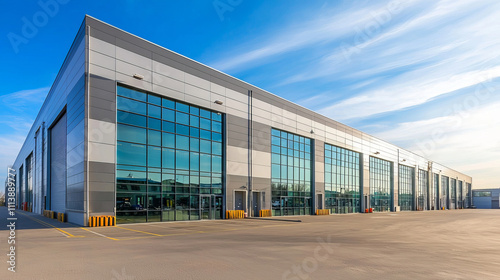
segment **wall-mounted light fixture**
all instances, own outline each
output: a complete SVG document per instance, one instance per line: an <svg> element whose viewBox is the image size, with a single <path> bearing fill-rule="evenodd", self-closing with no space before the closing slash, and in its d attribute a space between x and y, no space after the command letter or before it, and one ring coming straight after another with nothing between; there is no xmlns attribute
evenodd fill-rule
<svg viewBox="0 0 500 280"><path fill-rule="evenodd" d="M223 103L223 102L219 100L215 100L214 103L220 105L224 104Z"/></svg>
<svg viewBox="0 0 500 280"><path fill-rule="evenodd" d="M135 79L142 80L144 79L144 76L139 74L134 74L133 76Z"/></svg>
<svg viewBox="0 0 500 280"><path fill-rule="evenodd" d="M314 134L314 131L311 129L310 133L313 134Z"/></svg>
<svg viewBox="0 0 500 280"><path fill-rule="evenodd" d="M380 154L381 153L377 151L373 153L375 154L376 155Z"/></svg>
<svg viewBox="0 0 500 280"><path fill-rule="evenodd" d="M402 162L406 162L406 159L402 159L401 163Z"/></svg>

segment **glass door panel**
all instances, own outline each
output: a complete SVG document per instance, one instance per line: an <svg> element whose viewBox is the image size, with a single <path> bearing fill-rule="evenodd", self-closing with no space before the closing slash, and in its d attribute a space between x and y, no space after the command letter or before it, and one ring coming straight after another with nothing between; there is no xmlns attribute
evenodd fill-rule
<svg viewBox="0 0 500 280"><path fill-rule="evenodd" d="M210 196L202 196L204 195L200 196L200 218L203 219L213 219L214 216L212 212L212 197Z"/></svg>

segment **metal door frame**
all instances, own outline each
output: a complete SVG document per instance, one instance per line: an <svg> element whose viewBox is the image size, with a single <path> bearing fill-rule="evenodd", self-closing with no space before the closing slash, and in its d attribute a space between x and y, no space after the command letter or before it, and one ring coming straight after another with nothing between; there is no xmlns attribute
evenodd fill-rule
<svg viewBox="0 0 500 280"><path fill-rule="evenodd" d="M200 220L214 220L215 218L215 195L211 194L202 194L200 195L199 204L199 210ZM209 203L209 207L208 211L209 211L208 219L204 219L203 216L203 211L202 202L204 198L208 198Z"/></svg>

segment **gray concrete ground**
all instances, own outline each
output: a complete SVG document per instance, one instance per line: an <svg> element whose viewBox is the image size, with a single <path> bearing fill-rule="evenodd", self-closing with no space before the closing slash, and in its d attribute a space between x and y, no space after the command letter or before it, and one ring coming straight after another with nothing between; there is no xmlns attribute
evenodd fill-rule
<svg viewBox="0 0 500 280"><path fill-rule="evenodd" d="M292 222L254 219L122 225L117 227L97 228L83 228L21 211L16 213L16 274L7 270L8 237L6 208L0 206L0 220L3 224L0 233L0 244L3 258L0 279L242 279L484 279L500 279L500 210L467 210L385 213L343 215L290 217L285 219L299 219L303 222Z"/></svg>

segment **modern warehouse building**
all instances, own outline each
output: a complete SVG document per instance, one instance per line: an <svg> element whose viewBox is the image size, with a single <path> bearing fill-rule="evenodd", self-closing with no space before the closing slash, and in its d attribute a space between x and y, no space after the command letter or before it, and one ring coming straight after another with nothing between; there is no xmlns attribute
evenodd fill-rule
<svg viewBox="0 0 500 280"><path fill-rule="evenodd" d="M273 216L310 215L321 209L329 209L332 214L364 212L366 208L373 208L375 212L458 209L471 205L471 177L330 119L228 75L90 17L86 16L69 52L13 166L17 171L16 179L19 208L38 213L48 210L66 214L68 222L86 226L90 217L104 215L116 216L118 223L224 219L226 210L243 210L250 217L259 215L259 210L271 210Z"/></svg>
<svg viewBox="0 0 500 280"><path fill-rule="evenodd" d="M476 189L472 190L472 202L475 207L479 209L500 209L500 188L496 188L492 189Z"/></svg>

